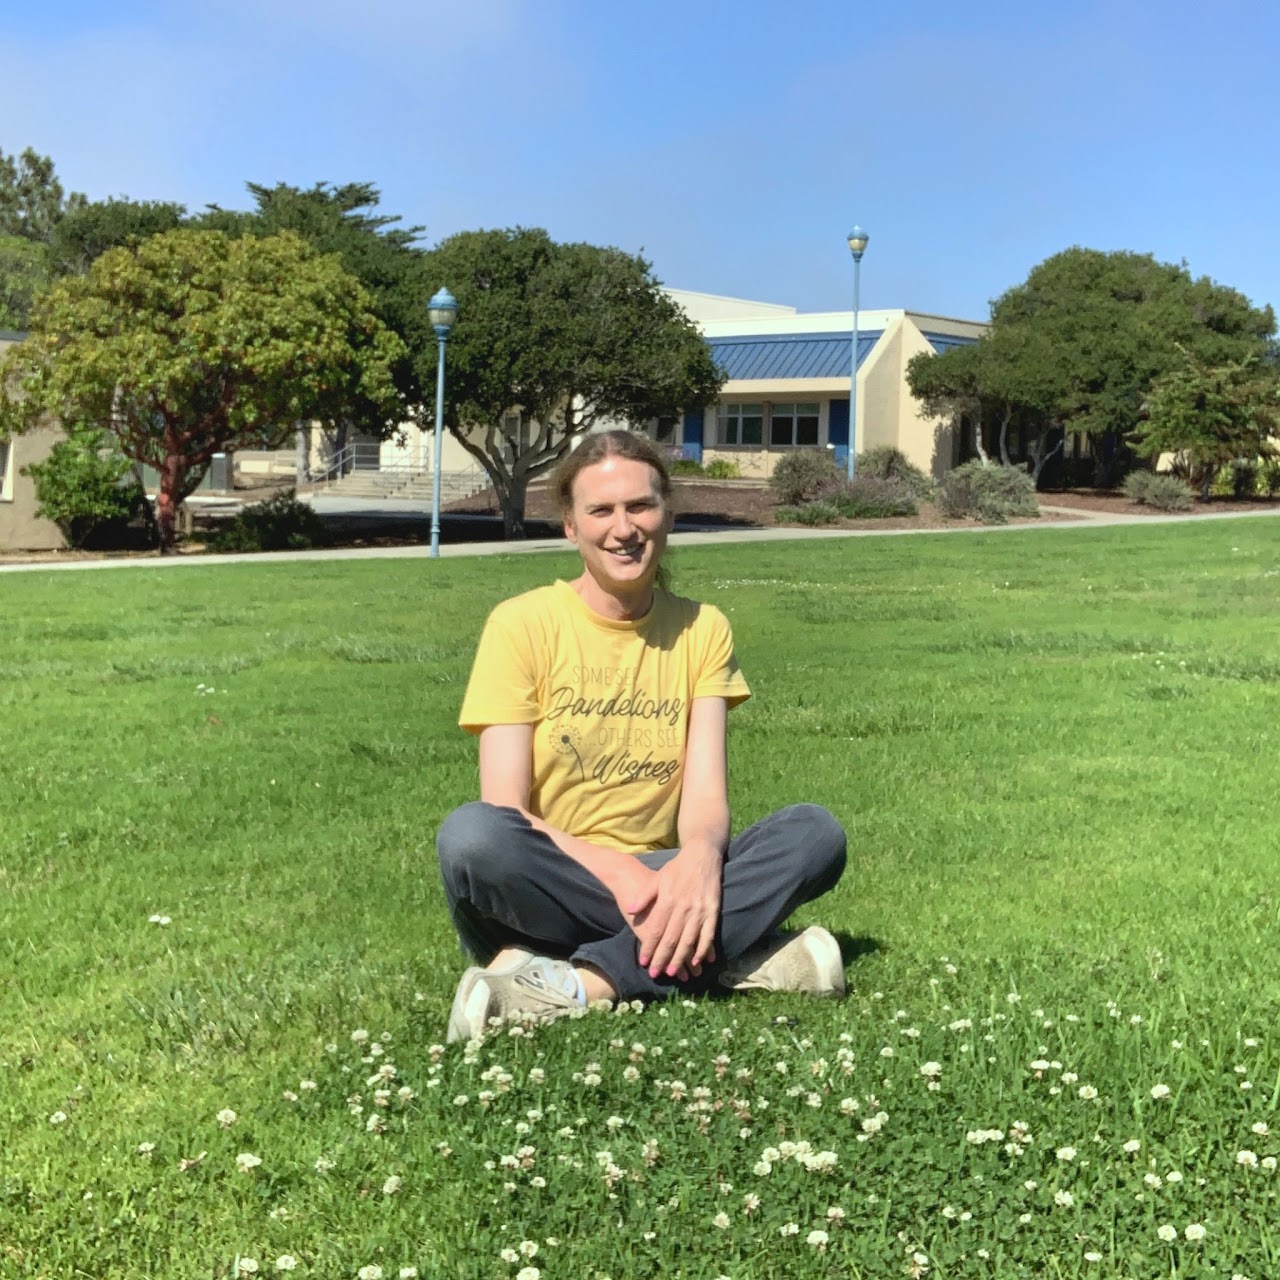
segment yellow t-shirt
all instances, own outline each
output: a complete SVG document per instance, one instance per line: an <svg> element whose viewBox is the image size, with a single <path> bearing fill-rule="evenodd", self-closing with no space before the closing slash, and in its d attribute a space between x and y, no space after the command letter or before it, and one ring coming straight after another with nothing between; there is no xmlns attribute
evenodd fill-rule
<svg viewBox="0 0 1280 1280"><path fill-rule="evenodd" d="M751 695L736 662L729 623L717 608L657 590L651 612L637 621L612 621L593 612L568 582L560 581L502 602L491 614L482 634L459 719L461 727L475 733L492 724L534 725L530 811L554 827L594 843L633 853L677 846L677 822L691 702L696 697L723 696L732 707Z"/></svg>

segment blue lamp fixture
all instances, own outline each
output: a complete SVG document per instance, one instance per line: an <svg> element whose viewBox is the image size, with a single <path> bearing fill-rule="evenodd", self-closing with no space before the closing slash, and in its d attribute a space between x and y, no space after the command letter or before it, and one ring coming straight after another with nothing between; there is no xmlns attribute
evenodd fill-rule
<svg viewBox="0 0 1280 1280"><path fill-rule="evenodd" d="M428 302L428 316L438 338L438 361L436 406L434 424L431 533L430 557L439 558L442 442L445 380L445 355L447 342L457 318L458 304L447 288L442 288Z"/></svg>
<svg viewBox="0 0 1280 1280"><path fill-rule="evenodd" d="M847 478L852 481L855 475L857 371L858 367L860 263L870 237L860 226L855 225L848 235L847 241L854 263L853 319L852 328L850 405L849 418L849 435L847 465Z"/></svg>

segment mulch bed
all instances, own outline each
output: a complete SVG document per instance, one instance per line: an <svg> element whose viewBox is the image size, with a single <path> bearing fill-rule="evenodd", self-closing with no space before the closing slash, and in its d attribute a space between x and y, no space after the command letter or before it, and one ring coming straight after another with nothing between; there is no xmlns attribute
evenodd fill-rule
<svg viewBox="0 0 1280 1280"><path fill-rule="evenodd" d="M1038 496L1042 506L1059 507L1106 515L1158 516L1168 514L1148 505L1142 505L1132 502L1118 491L1087 488L1076 488L1063 491L1043 491ZM1171 514L1188 515L1209 515L1253 511L1280 511L1280 501L1261 498L1237 499L1213 496L1206 504L1196 500L1187 511Z"/></svg>

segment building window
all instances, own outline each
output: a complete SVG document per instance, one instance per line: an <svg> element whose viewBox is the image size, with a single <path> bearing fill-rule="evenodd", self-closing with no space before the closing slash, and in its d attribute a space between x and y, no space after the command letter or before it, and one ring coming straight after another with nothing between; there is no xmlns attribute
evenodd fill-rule
<svg viewBox="0 0 1280 1280"><path fill-rule="evenodd" d="M819 425L820 407L818 403L774 403L771 408L770 421L770 446L805 446L816 447L819 442Z"/></svg>
<svg viewBox="0 0 1280 1280"><path fill-rule="evenodd" d="M759 403L729 403L719 405L717 411L717 441L726 445L763 445L764 405Z"/></svg>
<svg viewBox="0 0 1280 1280"><path fill-rule="evenodd" d="M678 430L680 421L677 417L663 416L654 420L652 431L652 437L657 444L671 446L678 444Z"/></svg>

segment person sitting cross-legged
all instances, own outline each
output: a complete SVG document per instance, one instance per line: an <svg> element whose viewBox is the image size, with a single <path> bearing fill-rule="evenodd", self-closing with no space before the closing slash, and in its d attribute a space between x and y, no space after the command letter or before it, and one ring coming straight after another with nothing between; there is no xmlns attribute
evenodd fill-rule
<svg viewBox="0 0 1280 1280"><path fill-rule="evenodd" d="M670 479L663 457L643 435L617 431L591 435L561 464L553 483L567 536L582 555L582 574L509 599L493 610L483 631L460 715L460 726L479 735L480 798L449 813L436 836L440 868L451 915L465 951L476 961L459 982L448 1025L449 1040L478 1038L499 1019L554 1016L599 999L645 999L718 989L792 991L820 996L844 994L844 969L838 943L824 928L783 935L777 929L796 908L833 888L846 864L846 834L826 808L800 803L771 814L731 839L727 780L726 713L751 694L735 659L729 622L717 608L676 596L662 587L661 561L673 520Z"/></svg>

